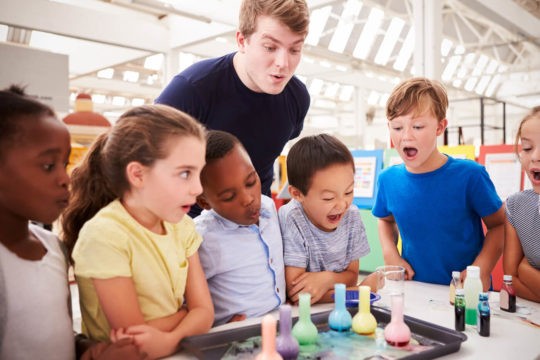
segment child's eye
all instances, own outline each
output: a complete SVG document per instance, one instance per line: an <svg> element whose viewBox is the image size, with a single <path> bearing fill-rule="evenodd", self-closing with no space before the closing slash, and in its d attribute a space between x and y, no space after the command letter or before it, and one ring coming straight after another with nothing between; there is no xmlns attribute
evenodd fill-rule
<svg viewBox="0 0 540 360"><path fill-rule="evenodd" d="M413 126L414 129L419 130L417 129L421 129L424 127L422 126Z"/></svg>
<svg viewBox="0 0 540 360"><path fill-rule="evenodd" d="M344 194L347 196L349 196L353 194L353 190L349 191Z"/></svg>
<svg viewBox="0 0 540 360"><path fill-rule="evenodd" d="M323 198L323 201L330 201L334 200L334 198Z"/></svg>
<svg viewBox="0 0 540 360"><path fill-rule="evenodd" d="M527 152L531 151L532 149L532 147L522 147L522 151Z"/></svg>
<svg viewBox="0 0 540 360"><path fill-rule="evenodd" d="M54 169L55 165L54 163L47 163L49 164L44 164L42 165L43 169L47 172L51 172Z"/></svg>
<svg viewBox="0 0 540 360"><path fill-rule="evenodd" d="M221 200L224 202L230 202L234 200L235 196L235 194L231 194L230 196L222 198Z"/></svg>
<svg viewBox="0 0 540 360"><path fill-rule="evenodd" d="M392 129L395 131L399 131L403 128L401 127L393 127Z"/></svg>
<svg viewBox="0 0 540 360"><path fill-rule="evenodd" d="M264 46L265 50L269 52L271 52L275 50L276 48L272 46Z"/></svg>
<svg viewBox="0 0 540 360"><path fill-rule="evenodd" d="M257 181L256 180L248 183L246 183L246 187L250 188L256 185Z"/></svg>
<svg viewBox="0 0 540 360"><path fill-rule="evenodd" d="M190 171L182 171L179 175L180 177L184 179L188 179L190 175Z"/></svg>

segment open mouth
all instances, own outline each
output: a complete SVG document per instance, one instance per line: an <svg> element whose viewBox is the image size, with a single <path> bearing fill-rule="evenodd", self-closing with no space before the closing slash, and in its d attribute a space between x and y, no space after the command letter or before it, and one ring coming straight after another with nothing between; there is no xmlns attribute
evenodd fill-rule
<svg viewBox="0 0 540 360"><path fill-rule="evenodd" d="M407 157L412 157L416 156L416 155L418 151L416 148L410 147L406 147L402 149L404 153Z"/></svg>
<svg viewBox="0 0 540 360"><path fill-rule="evenodd" d="M531 174L533 179L537 181L540 181L540 170L531 170Z"/></svg>
<svg viewBox="0 0 540 360"><path fill-rule="evenodd" d="M328 215L328 217L327 217L329 221L334 223L339 221L341 218L341 214L336 214L334 215Z"/></svg>

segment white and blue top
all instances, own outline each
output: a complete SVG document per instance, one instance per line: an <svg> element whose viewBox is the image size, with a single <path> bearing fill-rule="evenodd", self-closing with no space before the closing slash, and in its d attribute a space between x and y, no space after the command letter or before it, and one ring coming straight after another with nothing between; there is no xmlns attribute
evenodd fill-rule
<svg viewBox="0 0 540 360"><path fill-rule="evenodd" d="M285 284L282 241L276 209L273 200L266 196L262 196L259 225L239 225L222 217L213 210L202 212L195 220L196 228L203 238L199 251L201 262L207 278L215 310L215 318L214 325L219 325L225 323L233 316L237 314L244 314L248 317L257 317L267 313L279 307L285 301L286 289Z"/></svg>
<svg viewBox="0 0 540 360"><path fill-rule="evenodd" d="M506 213L509 221L516 231L523 250L524 255L531 266L540 270L540 244L538 240L540 232L540 195L529 189L524 191L514 194L508 197L506 203Z"/></svg>

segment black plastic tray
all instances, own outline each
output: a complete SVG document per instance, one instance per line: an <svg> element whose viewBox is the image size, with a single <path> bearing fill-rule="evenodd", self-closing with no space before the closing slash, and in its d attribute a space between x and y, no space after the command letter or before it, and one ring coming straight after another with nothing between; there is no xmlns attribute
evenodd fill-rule
<svg viewBox="0 0 540 360"><path fill-rule="evenodd" d="M399 358L402 359L431 359L455 352L459 351L462 342L467 341L467 336L460 332L405 315L404 319L414 336L420 337L433 343L434 347ZM186 350L199 359L210 360L220 359L227 351L233 341L241 341L261 334L261 328L260 324L255 324L249 326L236 328L228 330L185 338L180 344L182 349ZM328 330L327 322L330 311L316 313L311 315L311 319L320 331L324 331ZM379 324L384 324L390 322L390 311L374 306L370 309ZM348 308L349 312L353 315L357 312L357 309ZM293 324L297 321L297 316L293 320Z"/></svg>

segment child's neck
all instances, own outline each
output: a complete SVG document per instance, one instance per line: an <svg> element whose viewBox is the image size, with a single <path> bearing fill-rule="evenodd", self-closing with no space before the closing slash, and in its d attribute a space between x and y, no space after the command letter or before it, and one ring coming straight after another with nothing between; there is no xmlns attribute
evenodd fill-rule
<svg viewBox="0 0 540 360"><path fill-rule="evenodd" d="M47 251L43 245L29 229L28 219L16 218L12 216L0 216L0 242L10 251L22 259L34 261L41 260Z"/></svg>
<svg viewBox="0 0 540 360"><path fill-rule="evenodd" d="M162 220L158 218L153 214L145 208L139 205L137 201L131 196L126 196L120 200L122 204L126 210L131 216L134 219L142 226L150 231L160 235L162 235L166 233Z"/></svg>
<svg viewBox="0 0 540 360"><path fill-rule="evenodd" d="M416 168L412 168L406 167L410 173L419 174L431 172L436 170L442 167L448 161L448 157L437 150L435 150L427 160L421 166Z"/></svg>

